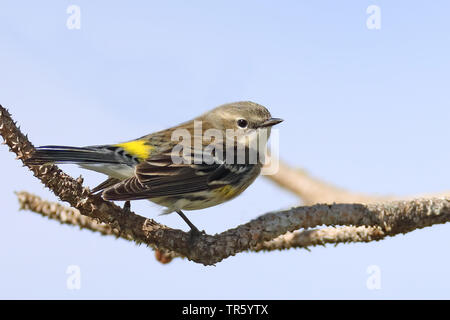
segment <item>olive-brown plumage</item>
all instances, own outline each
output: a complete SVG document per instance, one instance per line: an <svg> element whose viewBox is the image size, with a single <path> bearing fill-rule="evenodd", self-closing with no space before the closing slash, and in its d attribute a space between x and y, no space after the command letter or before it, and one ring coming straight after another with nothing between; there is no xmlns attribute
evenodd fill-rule
<svg viewBox="0 0 450 320"><path fill-rule="evenodd" d="M232 199L242 193L256 178L260 173L262 164L259 156L270 135L270 128L283 120L270 117L270 113L264 106L247 101L222 105L194 119L168 129L146 135L140 138L120 144L93 146L81 148L56 146L48 146L40 147L28 162L32 164L55 163L75 163L85 168L109 175L109 179L94 189L95 193L101 191L104 198L110 200L131 200L146 199L166 207L165 213L177 211L195 232L196 229L183 214L181 210L196 210L216 205ZM255 161L252 152L258 154Z"/></svg>

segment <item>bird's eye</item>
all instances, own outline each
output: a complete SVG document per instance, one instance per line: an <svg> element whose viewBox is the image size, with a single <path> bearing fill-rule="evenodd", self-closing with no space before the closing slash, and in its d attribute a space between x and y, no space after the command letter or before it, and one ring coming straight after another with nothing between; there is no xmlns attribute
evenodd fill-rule
<svg viewBox="0 0 450 320"><path fill-rule="evenodd" d="M237 121L237 125L242 128L246 128L248 125L248 121L244 119L238 119Z"/></svg>

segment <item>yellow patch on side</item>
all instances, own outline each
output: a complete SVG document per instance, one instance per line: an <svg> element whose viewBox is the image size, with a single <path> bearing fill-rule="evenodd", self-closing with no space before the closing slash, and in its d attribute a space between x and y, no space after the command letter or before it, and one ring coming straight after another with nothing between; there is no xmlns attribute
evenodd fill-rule
<svg viewBox="0 0 450 320"><path fill-rule="evenodd" d="M146 159L150 156L151 152L151 151L155 148L148 144L146 140L135 140L133 141L127 142L119 144L114 145L121 148L122 148L128 153L136 157L141 160L145 160Z"/></svg>
<svg viewBox="0 0 450 320"><path fill-rule="evenodd" d="M221 196L225 199L230 199L236 196L241 193L242 190L238 188L236 188L230 185L226 185L226 186L219 188L215 190L216 193Z"/></svg>

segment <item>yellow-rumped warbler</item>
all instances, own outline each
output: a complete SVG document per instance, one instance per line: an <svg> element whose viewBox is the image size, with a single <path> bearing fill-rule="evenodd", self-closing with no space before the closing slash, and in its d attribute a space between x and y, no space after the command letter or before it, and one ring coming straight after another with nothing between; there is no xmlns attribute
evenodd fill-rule
<svg viewBox="0 0 450 320"><path fill-rule="evenodd" d="M91 191L102 192L102 197L107 200L121 200L125 201L147 199L168 209L164 213L177 212L195 232L199 231L187 218L181 210L196 210L220 204L241 194L258 176L262 168L261 151L265 150L271 127L283 120L276 118L272 118L270 113L264 106L248 101L222 105L192 120L171 128L147 135L132 141L109 145L98 145L85 147L47 146L38 147L27 163L34 165L41 165L47 163L74 163L84 168L106 174L109 178Z"/></svg>

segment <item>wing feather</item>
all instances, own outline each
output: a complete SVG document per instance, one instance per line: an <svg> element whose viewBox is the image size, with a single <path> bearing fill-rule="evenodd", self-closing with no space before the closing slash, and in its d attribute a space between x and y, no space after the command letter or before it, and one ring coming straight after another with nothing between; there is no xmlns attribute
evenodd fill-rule
<svg viewBox="0 0 450 320"><path fill-rule="evenodd" d="M103 197L108 200L129 200L148 199L167 196L174 196L218 188L225 185L236 183L245 175L246 171L253 170L254 165L233 164L229 165L221 162L209 164L205 163L197 164L173 163L172 159L167 153L164 158L160 153L156 160L151 157L147 160L137 165L134 176L104 190Z"/></svg>

